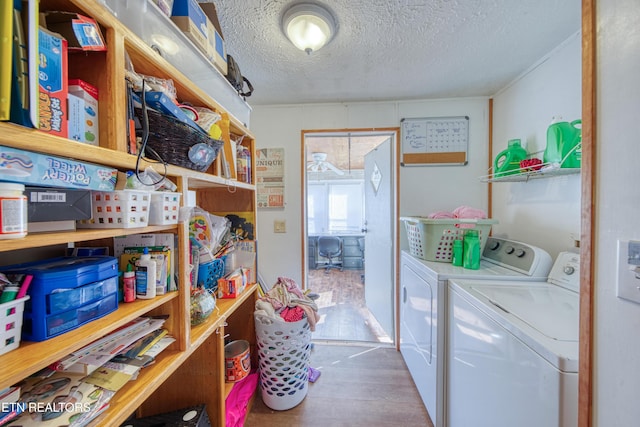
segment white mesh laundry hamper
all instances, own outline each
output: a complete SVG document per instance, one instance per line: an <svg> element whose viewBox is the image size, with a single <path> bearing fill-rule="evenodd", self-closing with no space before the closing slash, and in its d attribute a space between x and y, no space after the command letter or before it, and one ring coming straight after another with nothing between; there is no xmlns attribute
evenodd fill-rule
<svg viewBox="0 0 640 427"><path fill-rule="evenodd" d="M311 331L306 318L296 322L281 322L256 313L255 318L256 336L259 365L261 393L264 404L274 410L287 410L294 407L304 400L308 390L309 364L311 344Z"/></svg>

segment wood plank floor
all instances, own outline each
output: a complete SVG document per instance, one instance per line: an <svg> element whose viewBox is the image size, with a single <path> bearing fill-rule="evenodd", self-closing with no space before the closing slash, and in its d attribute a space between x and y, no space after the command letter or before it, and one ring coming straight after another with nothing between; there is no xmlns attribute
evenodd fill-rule
<svg viewBox="0 0 640 427"><path fill-rule="evenodd" d="M362 342L383 342L388 343L392 341L382 329L366 307L364 290L366 286L361 278L364 270L331 270L327 273L323 270L309 270L308 281L308 288L320 296L316 302L319 308L318 312L321 318L312 335L313 340L364 341Z"/></svg>
<svg viewBox="0 0 640 427"><path fill-rule="evenodd" d="M373 346L320 343L315 343L311 355L311 366L321 371L321 375L315 383L310 383L306 397L298 406L285 411L274 411L267 407L261 399L259 389L251 411L245 420L244 427L281 427L286 426L317 427L347 427L420 426L433 427L400 353L388 345L377 345Z"/></svg>

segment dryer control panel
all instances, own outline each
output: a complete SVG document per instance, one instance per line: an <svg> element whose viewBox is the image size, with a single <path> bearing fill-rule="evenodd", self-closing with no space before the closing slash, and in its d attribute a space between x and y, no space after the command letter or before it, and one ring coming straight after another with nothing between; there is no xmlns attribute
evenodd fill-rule
<svg viewBox="0 0 640 427"><path fill-rule="evenodd" d="M580 280L580 256L578 253L570 252L560 252L549 274L548 282L565 288L575 292L579 292Z"/></svg>

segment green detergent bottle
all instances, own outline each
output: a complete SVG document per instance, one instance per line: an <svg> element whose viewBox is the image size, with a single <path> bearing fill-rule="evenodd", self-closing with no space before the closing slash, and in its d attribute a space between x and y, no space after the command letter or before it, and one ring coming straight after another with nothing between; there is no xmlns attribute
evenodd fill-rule
<svg viewBox="0 0 640 427"><path fill-rule="evenodd" d="M555 118L547 130L547 142L543 157L544 162L550 164L557 164L564 168L581 168L581 120L575 120L571 122L562 121L560 117Z"/></svg>
<svg viewBox="0 0 640 427"><path fill-rule="evenodd" d="M494 174L496 177L518 173L520 168L520 162L526 159L528 154L524 148L522 148L520 139L513 139L508 141L508 148L497 155L494 162Z"/></svg>

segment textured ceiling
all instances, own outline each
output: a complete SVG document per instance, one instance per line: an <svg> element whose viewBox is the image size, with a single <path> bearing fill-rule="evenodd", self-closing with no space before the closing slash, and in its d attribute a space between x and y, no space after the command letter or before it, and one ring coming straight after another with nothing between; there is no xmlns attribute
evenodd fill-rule
<svg viewBox="0 0 640 427"><path fill-rule="evenodd" d="M281 15L289 5L299 1L283 0L212 0L216 5L228 53L236 59L243 73L253 84L255 91L247 100L250 105L392 100L478 96L492 96L581 28L580 0L322 0L338 20L338 30L335 38L324 48L309 55L297 49L286 39L280 27Z"/></svg>

